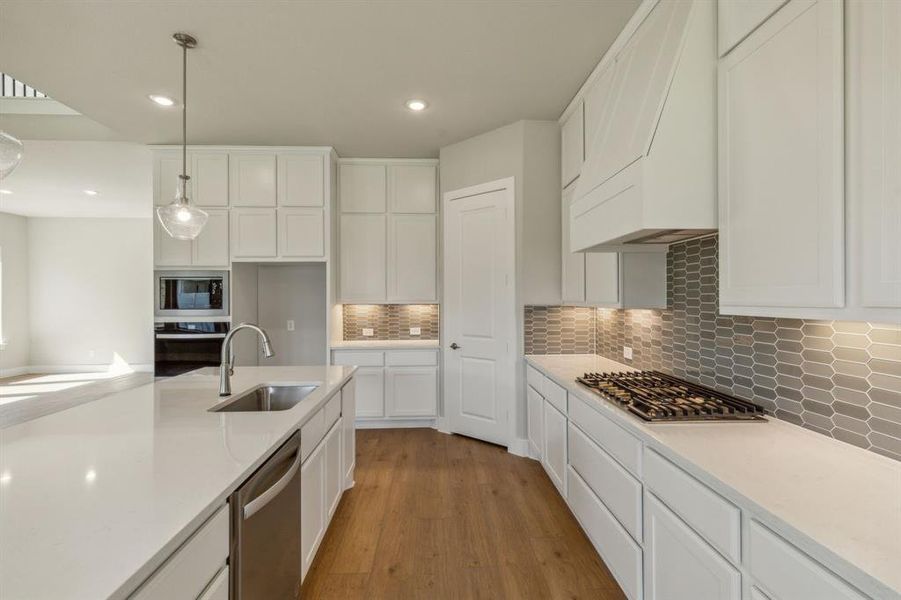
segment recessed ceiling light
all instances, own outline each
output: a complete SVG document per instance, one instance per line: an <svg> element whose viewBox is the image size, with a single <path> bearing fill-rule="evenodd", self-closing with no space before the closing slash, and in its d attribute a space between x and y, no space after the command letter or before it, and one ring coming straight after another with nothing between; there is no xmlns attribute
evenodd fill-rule
<svg viewBox="0 0 901 600"><path fill-rule="evenodd" d="M5 189L0 189L0 194L7 195L11 195L13 192L11 190Z"/></svg>
<svg viewBox="0 0 901 600"><path fill-rule="evenodd" d="M89 196L94 196L98 195L98 191L90 189L86 189L82 191Z"/></svg>
<svg viewBox="0 0 901 600"><path fill-rule="evenodd" d="M416 99L411 99L406 102L406 107L410 110L416 112L422 111L426 109L428 105L424 100Z"/></svg>
<svg viewBox="0 0 901 600"><path fill-rule="evenodd" d="M147 97L158 105L165 107L170 107L174 105L175 101L171 98L166 96L152 94Z"/></svg>

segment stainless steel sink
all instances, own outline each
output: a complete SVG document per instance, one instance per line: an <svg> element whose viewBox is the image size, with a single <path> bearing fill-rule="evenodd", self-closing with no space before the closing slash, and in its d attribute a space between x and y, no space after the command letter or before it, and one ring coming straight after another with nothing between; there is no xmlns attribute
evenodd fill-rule
<svg viewBox="0 0 901 600"><path fill-rule="evenodd" d="M210 409L213 412L258 412L287 410L295 406L320 386L313 384L305 385L262 385Z"/></svg>

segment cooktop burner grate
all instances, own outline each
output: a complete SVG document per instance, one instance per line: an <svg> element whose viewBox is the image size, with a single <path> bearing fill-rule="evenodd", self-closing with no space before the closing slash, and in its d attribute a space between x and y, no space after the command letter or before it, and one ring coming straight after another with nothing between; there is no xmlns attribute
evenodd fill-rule
<svg viewBox="0 0 901 600"><path fill-rule="evenodd" d="M598 394L647 421L706 421L729 420L765 420L763 408L753 403L655 371L635 371L637 372L587 373L576 379Z"/></svg>

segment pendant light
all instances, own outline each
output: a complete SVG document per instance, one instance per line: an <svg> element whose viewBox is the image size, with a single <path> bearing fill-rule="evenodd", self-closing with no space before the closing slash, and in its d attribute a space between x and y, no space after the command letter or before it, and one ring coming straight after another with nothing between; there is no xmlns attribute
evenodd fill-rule
<svg viewBox="0 0 901 600"><path fill-rule="evenodd" d="M157 208L156 212L162 226L171 237L182 240L192 240L198 236L204 227L208 219L208 213L192 205L188 196L188 186L190 178L186 172L186 89L187 49L196 47L198 41L193 37L185 33L175 33L172 38L183 50L183 59L182 132L183 136L182 151L182 173L179 177L175 198L171 204Z"/></svg>

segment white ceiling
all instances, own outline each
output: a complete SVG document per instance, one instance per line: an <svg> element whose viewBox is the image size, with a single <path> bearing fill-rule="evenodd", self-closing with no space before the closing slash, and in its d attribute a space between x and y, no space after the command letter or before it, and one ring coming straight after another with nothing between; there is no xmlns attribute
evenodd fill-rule
<svg viewBox="0 0 901 600"><path fill-rule="evenodd" d="M204 0L78 0L0 0L0 71L7 72L134 142L173 143L181 139L178 109L161 110L145 98L150 92L180 97L180 50L169 37L181 29L198 37L200 46L189 54L189 142L199 144L333 145L342 156L436 157L440 147L519 119L556 119L634 11L640 0L232 0L227 2ZM402 104L412 97L424 98L432 105L422 114L409 113Z"/></svg>
<svg viewBox="0 0 901 600"><path fill-rule="evenodd" d="M151 218L152 196L152 172L150 151L146 146L132 143L103 142L41 141L26 140L23 162L0 183L0 189L10 190L13 194L0 194L0 211L32 217L94 217ZM97 196L88 196L83 190L96 190Z"/></svg>

